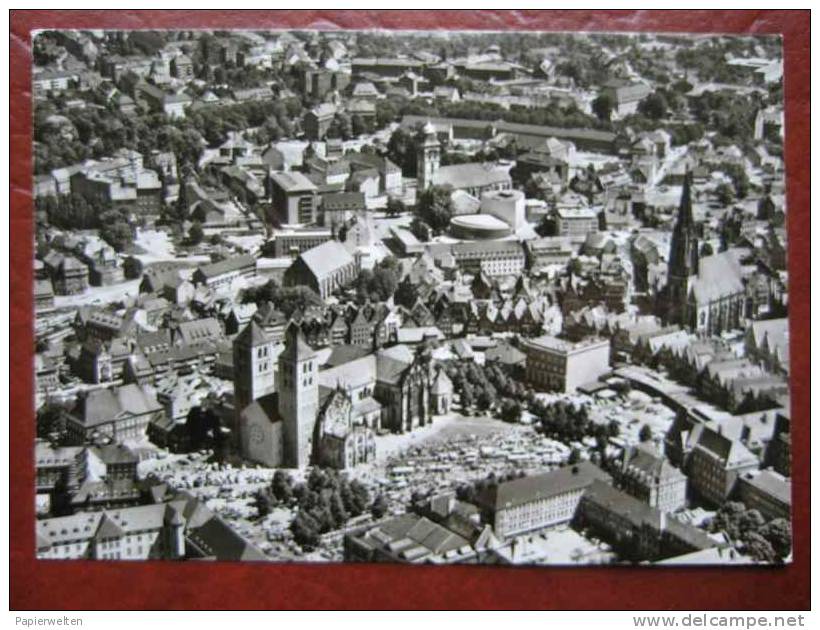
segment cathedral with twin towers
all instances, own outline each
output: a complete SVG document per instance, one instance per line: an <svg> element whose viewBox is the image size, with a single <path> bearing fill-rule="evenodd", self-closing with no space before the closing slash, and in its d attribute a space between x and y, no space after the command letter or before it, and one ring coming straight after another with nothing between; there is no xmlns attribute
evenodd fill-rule
<svg viewBox="0 0 820 630"><path fill-rule="evenodd" d="M236 419L241 451L246 459L271 467L302 468L313 464L343 469L372 461L375 456L377 434L383 432L404 433L431 423L436 415L448 413L452 404L453 386L443 369L435 364L427 350L401 345L371 351L360 346L346 345L315 349L308 344L299 325L291 321L283 335L267 330L253 319L236 338L233 345Z"/></svg>

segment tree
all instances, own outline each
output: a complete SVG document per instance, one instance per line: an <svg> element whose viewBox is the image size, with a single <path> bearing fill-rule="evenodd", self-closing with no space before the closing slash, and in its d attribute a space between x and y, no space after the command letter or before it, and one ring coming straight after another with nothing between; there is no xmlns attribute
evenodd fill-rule
<svg viewBox="0 0 820 630"><path fill-rule="evenodd" d="M388 299L395 293L398 283L397 275L392 270L384 268L377 268L373 273L370 287L370 291L378 297L378 299L384 301Z"/></svg>
<svg viewBox="0 0 820 630"><path fill-rule="evenodd" d="M254 503L257 509L258 517L263 518L269 514L270 514L272 507L271 497L268 491L260 488L254 496Z"/></svg>
<svg viewBox="0 0 820 630"><path fill-rule="evenodd" d="M392 133L387 145L387 155L389 159L401 168L404 176L411 177L416 177L416 161L417 141L415 135L399 127Z"/></svg>
<svg viewBox="0 0 820 630"><path fill-rule="evenodd" d="M379 494L374 501L371 507L371 514L375 519L379 519L383 517L387 512L388 506L385 497L381 494Z"/></svg>
<svg viewBox="0 0 820 630"><path fill-rule="evenodd" d="M205 234L202 226L200 222L194 221L189 229L189 233L188 235L189 241L192 245L196 245L200 244L204 240Z"/></svg>
<svg viewBox="0 0 820 630"><path fill-rule="evenodd" d="M397 198L391 197L388 200L386 207L386 215L389 217L395 217L400 215L406 212L406 207L402 200Z"/></svg>
<svg viewBox="0 0 820 630"><path fill-rule="evenodd" d="M355 480L349 483L350 495L350 505L347 506L352 516L358 516L362 514L366 508L369 502L369 494L367 489L362 483L357 480Z"/></svg>
<svg viewBox="0 0 820 630"><path fill-rule="evenodd" d="M724 207L732 204L735 200L735 192L732 186L724 182L719 184L715 190L715 194L718 200Z"/></svg>
<svg viewBox="0 0 820 630"><path fill-rule="evenodd" d="M120 252L124 251L133 240L133 232L131 227L128 222L120 212L112 210L104 213L100 216L101 225L100 230L100 236L113 247L116 251Z"/></svg>
<svg viewBox="0 0 820 630"><path fill-rule="evenodd" d="M611 420L607 426L607 432L610 437L617 437L620 433L620 426L617 420Z"/></svg>
<svg viewBox="0 0 820 630"><path fill-rule="evenodd" d="M591 106L593 112L599 120L606 122L610 121L612 112L614 108L613 100L608 93L602 93L597 98L592 101Z"/></svg>
<svg viewBox="0 0 820 630"><path fill-rule="evenodd" d="M338 528L344 525L348 519L349 515L345 506L339 490L337 489L331 494L330 503L330 511L333 518L334 528Z"/></svg>
<svg viewBox="0 0 820 630"><path fill-rule="evenodd" d="M314 549L319 544L320 536L320 525L316 518L304 510L299 510L290 527L296 542L305 549L310 550Z"/></svg>
<svg viewBox="0 0 820 630"><path fill-rule="evenodd" d="M49 401L44 404L37 410L36 419L36 428L37 436L43 438L56 437L59 441L65 436L66 430L66 415L68 410L64 405L54 402Z"/></svg>
<svg viewBox="0 0 820 630"><path fill-rule="evenodd" d="M668 106L667 100L661 93L656 91L650 94L641 101L638 105L638 112L652 119L657 120L664 118L667 112Z"/></svg>
<svg viewBox="0 0 820 630"><path fill-rule="evenodd" d="M501 419L506 422L515 423L520 421L522 414L521 404L516 401L508 399L506 399L502 402Z"/></svg>
<svg viewBox="0 0 820 630"><path fill-rule="evenodd" d="M653 433L651 428L648 424L644 424L641 428L639 434L639 440L643 443L651 441L653 437Z"/></svg>
<svg viewBox="0 0 820 630"><path fill-rule="evenodd" d="M473 388L469 383L465 382L463 385L461 392L460 397L462 408L464 410L471 408L475 404Z"/></svg>
<svg viewBox="0 0 820 630"><path fill-rule="evenodd" d="M792 537L791 524L785 519L779 518L771 521L760 530L760 534L768 541L779 559L784 559L791 553Z"/></svg>
<svg viewBox="0 0 820 630"><path fill-rule="evenodd" d="M436 186L432 186L422 192L418 200L416 211L417 216L427 224L433 232L437 234L442 232L448 228L453 214L453 208L451 196L451 191L447 188Z"/></svg>
<svg viewBox="0 0 820 630"><path fill-rule="evenodd" d="M581 458L581 454L578 448L573 447L569 455L567 462L568 465L574 465L580 462Z"/></svg>
<svg viewBox="0 0 820 630"><path fill-rule="evenodd" d="M417 286L412 282L408 276L400 282L398 283L394 296L394 303L409 309L414 306L419 297L419 291Z"/></svg>
<svg viewBox="0 0 820 630"><path fill-rule="evenodd" d="M430 240L432 236L431 231L429 226L417 216L415 216L410 223L409 230L419 241L426 242Z"/></svg>
<svg viewBox="0 0 820 630"><path fill-rule="evenodd" d="M477 406L480 411L486 411L491 407L493 403L493 398L486 389L480 392L477 399Z"/></svg>
<svg viewBox="0 0 820 630"><path fill-rule="evenodd" d="M126 279L137 279L142 277L144 267L141 260L132 256L128 256L123 262L123 271Z"/></svg>
<svg viewBox="0 0 820 630"><path fill-rule="evenodd" d="M677 92L681 94L685 94L691 91L694 86L684 78L679 80L672 84L672 89Z"/></svg>
<svg viewBox="0 0 820 630"><path fill-rule="evenodd" d="M775 563L778 559L777 555L771 544L760 534L756 532L751 532L745 539L745 550L751 557L760 562L771 563Z"/></svg>
<svg viewBox="0 0 820 630"><path fill-rule="evenodd" d="M285 504L289 503L293 496L293 481L290 475L278 469L274 474L271 486L271 491L275 499L279 502Z"/></svg>

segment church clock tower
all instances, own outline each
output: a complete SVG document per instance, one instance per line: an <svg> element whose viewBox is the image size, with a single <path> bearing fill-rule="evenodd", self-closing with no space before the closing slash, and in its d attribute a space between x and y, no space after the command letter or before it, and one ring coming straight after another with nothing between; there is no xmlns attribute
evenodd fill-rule
<svg viewBox="0 0 820 630"><path fill-rule="evenodd" d="M284 445L284 464L290 468L304 468L310 463L313 447L313 438L318 412L318 376L317 353L308 345L299 326L291 321L285 336L285 346L278 358L278 411L283 423Z"/></svg>
<svg viewBox="0 0 820 630"><path fill-rule="evenodd" d="M423 128L424 139L419 145L417 153L417 190L421 192L429 188L432 184L433 177L440 167L441 147L435 129L429 120Z"/></svg>
<svg viewBox="0 0 820 630"><path fill-rule="evenodd" d="M667 283L665 291L665 317L669 323L678 324L685 327L690 326L688 311L688 295L690 278L698 274L699 256L699 245L692 210L692 172L687 170L684 180L683 189L678 214L672 235L667 274Z"/></svg>

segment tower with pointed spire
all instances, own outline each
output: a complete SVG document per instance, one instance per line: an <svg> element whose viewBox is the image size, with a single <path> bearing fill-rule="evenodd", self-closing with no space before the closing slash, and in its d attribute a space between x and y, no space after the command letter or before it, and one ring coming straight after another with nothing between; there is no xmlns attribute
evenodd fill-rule
<svg viewBox="0 0 820 630"><path fill-rule="evenodd" d="M687 308L690 279L698 274L699 260L699 244L692 209L692 172L686 171L681 199L671 241L665 295L665 316L669 323L689 326Z"/></svg>
<svg viewBox="0 0 820 630"><path fill-rule="evenodd" d="M424 191L432 185L433 177L438 170L440 165L441 153L441 145L439 141L434 127L430 121L428 120L423 129L422 133L424 137L417 150L417 176L418 180L417 191Z"/></svg>
<svg viewBox="0 0 820 630"><path fill-rule="evenodd" d="M317 353L306 341L300 327L292 321L285 334L285 346L278 358L278 412L283 423L284 445L284 465L291 468L304 468L310 463L313 447L313 438L318 412L318 368Z"/></svg>

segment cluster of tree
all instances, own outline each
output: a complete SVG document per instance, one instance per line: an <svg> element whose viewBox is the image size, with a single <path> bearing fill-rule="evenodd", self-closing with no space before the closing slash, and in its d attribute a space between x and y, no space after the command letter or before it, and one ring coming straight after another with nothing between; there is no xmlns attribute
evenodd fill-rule
<svg viewBox="0 0 820 630"><path fill-rule="evenodd" d="M718 132L713 141L718 145L736 144L742 148L746 148L753 140L754 136L754 124L757 111L764 105L762 96L756 94L742 95L724 91L707 91L690 100L690 108L694 118L708 129Z"/></svg>
<svg viewBox="0 0 820 630"><path fill-rule="evenodd" d="M114 55L130 56L133 55L156 56L164 47L168 38L168 34L161 31L139 31L132 34L126 34L109 38L106 43L106 53Z"/></svg>
<svg viewBox="0 0 820 630"><path fill-rule="evenodd" d="M202 108L191 113L185 118L186 126L194 129L199 132L209 145L214 146L222 143L228 138L228 133L241 131L253 127L262 127L269 141L292 135L295 129L293 119L302 115L302 105L298 98L286 98L284 99L251 101L229 105L217 105Z"/></svg>
<svg viewBox="0 0 820 630"><path fill-rule="evenodd" d="M362 269L353 284L360 302L369 300L375 302L386 301L396 292L401 273L401 268L397 259L391 256L382 259L372 270Z"/></svg>
<svg viewBox="0 0 820 630"><path fill-rule="evenodd" d="M408 177L415 177L417 174L417 166L416 164L418 144L420 139L420 129L408 131L399 126L391 135L387 145L387 157L398 166L401 168L403 174Z"/></svg>
<svg viewBox="0 0 820 630"><path fill-rule="evenodd" d="M60 53L61 49L53 31L45 31L37 34L32 39L32 55L35 66L46 66L56 61Z"/></svg>
<svg viewBox="0 0 820 630"><path fill-rule="evenodd" d="M594 85L601 85L611 78L610 70L600 55L596 53L589 54L578 54L556 65L556 72L561 75L570 78L578 87L590 87Z"/></svg>
<svg viewBox="0 0 820 630"><path fill-rule="evenodd" d="M712 532L724 532L741 551L762 562L775 563L781 562L791 553L791 526L788 520L780 518L767 522L757 509L749 509L741 502L731 501L724 504L718 511L709 526Z"/></svg>
<svg viewBox="0 0 820 630"><path fill-rule="evenodd" d="M320 296L307 286L282 287L273 279L261 286L245 289L242 296L242 303L248 303L252 302L260 305L266 302L270 302L288 318L297 311L304 311L311 307L323 307L324 303Z"/></svg>
<svg viewBox="0 0 820 630"><path fill-rule="evenodd" d="M207 65L203 67L204 80L219 86L226 86L214 91L219 95L228 94L227 88L240 89L256 88L269 83L277 77L272 71L253 66L238 67L235 62L229 61L224 64L212 67Z"/></svg>
<svg viewBox="0 0 820 630"><path fill-rule="evenodd" d="M445 231L449 226L454 210L451 196L452 192L448 187L431 186L418 195L416 210L416 216L431 229L434 234L439 234Z"/></svg>
<svg viewBox="0 0 820 630"><path fill-rule="evenodd" d="M152 113L128 118L112 107L97 106L61 111L60 115L67 118L73 130L68 136L55 132L46 120L58 111L53 102L39 103L35 111L35 121L33 127L35 140L34 149L35 174L45 174L52 170L81 162L88 159L99 159L123 148L134 150L146 156L153 150L174 152L180 164L196 165L206 142L199 130L207 127L203 119L195 114L185 121L171 120L163 114Z"/></svg>
<svg viewBox="0 0 820 630"><path fill-rule="evenodd" d="M274 506L282 506L296 509L296 514L290 526L295 541L306 550L314 549L319 543L320 535L341 527L352 517L360 516L370 508L383 515L386 508L384 498L378 499L371 507L368 489L357 480L350 480L334 470L314 467L305 483L295 484L289 475L280 470L275 472L271 485L257 493L255 500L260 516L266 516Z"/></svg>
<svg viewBox="0 0 820 630"><path fill-rule="evenodd" d="M131 224L126 213L122 210L116 209L109 209L100 214L99 218L100 222L99 233L101 238L113 247L118 252L125 252L133 242L135 234L134 228Z"/></svg>
<svg viewBox="0 0 820 630"><path fill-rule="evenodd" d="M749 55L749 50L742 43L738 48L738 43L726 41L717 43L713 40L694 47L681 47L676 52L676 64L685 70L694 72L701 81L734 84L750 84L752 77L752 71L739 66L728 65L726 54L731 53L742 56ZM750 53L755 56L754 49Z"/></svg>
<svg viewBox="0 0 820 630"><path fill-rule="evenodd" d="M660 90L656 90L639 102L638 107L638 112L649 118L656 120L660 120L666 117L669 106L666 94Z"/></svg>
<svg viewBox="0 0 820 630"><path fill-rule="evenodd" d="M52 196L43 196L35 198L35 210L41 219L47 224L62 229L76 230L97 229L100 224L100 215L104 210L103 204L99 200L89 199L76 193L68 195Z"/></svg>
<svg viewBox="0 0 820 630"><path fill-rule="evenodd" d="M395 217L399 216L407 211L407 207L402 200L394 197L390 197L387 202L385 210L386 216L391 217Z"/></svg>
<svg viewBox="0 0 820 630"><path fill-rule="evenodd" d="M188 442L187 446L192 451L197 451L207 447L213 449L215 459L222 462L228 454L229 448L229 439L223 431L219 417L213 409L201 406L194 406L188 413L185 424L185 432Z"/></svg>
<svg viewBox="0 0 820 630"><path fill-rule="evenodd" d="M67 405L55 400L48 400L36 410L36 434L38 438L47 439L56 443L60 443L66 438L66 415L70 409Z"/></svg>
<svg viewBox="0 0 820 630"><path fill-rule="evenodd" d="M412 282L409 276L408 276L399 282L393 297L395 304L410 309L415 305L421 294L418 286Z"/></svg>
<svg viewBox="0 0 820 630"><path fill-rule="evenodd" d="M133 241L134 231L124 210L113 208L96 199L74 193L67 195L38 197L34 202L39 225L50 225L63 229L74 230L95 229L99 230L100 236L116 250L122 253Z"/></svg>
<svg viewBox="0 0 820 630"><path fill-rule="evenodd" d="M482 365L464 362L452 362L447 365L447 373L453 384L455 392L459 394L462 406L466 409L475 407L482 412L496 407L502 420L509 422L516 422L520 420L523 411L534 399L534 392L519 381L510 376L506 371L497 364L493 363Z"/></svg>
<svg viewBox="0 0 820 630"><path fill-rule="evenodd" d="M597 445L597 450L602 453L609 438L616 437L620 431L618 422L613 420L606 425L594 423L590 418L588 406L584 404L578 405L562 400L546 404L539 400L535 400L529 409L539 420L538 428L544 435L563 443L577 442L589 437L595 438Z"/></svg>
<svg viewBox="0 0 820 630"><path fill-rule="evenodd" d="M732 182L732 186L734 194L738 199L743 199L747 197L750 189L750 181L745 168L739 164L728 162L723 162L716 165L716 169L727 175ZM729 199L727 205L732 202Z"/></svg>

